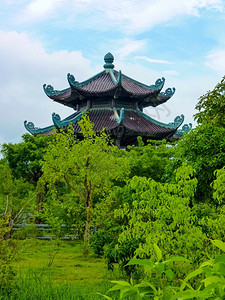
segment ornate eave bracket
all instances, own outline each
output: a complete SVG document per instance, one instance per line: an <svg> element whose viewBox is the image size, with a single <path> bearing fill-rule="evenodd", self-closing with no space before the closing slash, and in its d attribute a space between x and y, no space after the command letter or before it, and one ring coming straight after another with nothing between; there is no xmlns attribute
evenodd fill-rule
<svg viewBox="0 0 225 300"><path fill-rule="evenodd" d="M44 84L43 87L45 94L50 97L53 96L57 96L63 93L69 89L67 89L62 91L58 90L54 90L53 86Z"/></svg>
<svg viewBox="0 0 225 300"><path fill-rule="evenodd" d="M70 124L75 123L79 120L80 120L83 114L83 113L78 114L78 115L73 118L68 120L69 119L61 120L61 116L60 118L59 114L53 113L52 115L52 119L55 126L60 127L64 127L69 125Z"/></svg>
<svg viewBox="0 0 225 300"><path fill-rule="evenodd" d="M150 85L149 88L150 89L155 91L160 90L162 89L165 83L165 79L163 76L160 80L160 78L156 80L155 84L154 85Z"/></svg>
<svg viewBox="0 0 225 300"><path fill-rule="evenodd" d="M164 98L171 98L174 94L176 89L174 87L171 89L172 88L168 88L164 91L166 92L160 92L159 95L160 96Z"/></svg>
<svg viewBox="0 0 225 300"><path fill-rule="evenodd" d="M54 126L44 127L46 128L41 128L35 127L34 123L30 122L26 122L28 121L26 120L24 121L24 125L27 131L34 135L47 131L51 131L52 130Z"/></svg>
<svg viewBox="0 0 225 300"><path fill-rule="evenodd" d="M180 129L175 132L180 135L183 135L184 132L188 132L187 133L192 129L192 123L188 123L190 124L184 124L181 129Z"/></svg>
<svg viewBox="0 0 225 300"><path fill-rule="evenodd" d="M115 117L117 123L119 124L123 123L124 119L124 108L121 108L120 110L120 114L119 116L115 107L113 109Z"/></svg>
<svg viewBox="0 0 225 300"><path fill-rule="evenodd" d="M74 75L73 75L69 73L67 75L68 84L69 82L70 86L78 87L80 84L77 80L76 82Z"/></svg>
<svg viewBox="0 0 225 300"><path fill-rule="evenodd" d="M179 127L184 121L184 116L182 113L181 116L179 116L175 117L174 121L173 123L169 123L168 126L170 128L175 129Z"/></svg>

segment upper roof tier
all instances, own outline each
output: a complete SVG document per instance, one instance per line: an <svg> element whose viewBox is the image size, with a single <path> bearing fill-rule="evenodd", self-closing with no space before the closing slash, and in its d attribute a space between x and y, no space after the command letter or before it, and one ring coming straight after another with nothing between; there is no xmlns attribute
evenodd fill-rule
<svg viewBox="0 0 225 300"><path fill-rule="evenodd" d="M165 82L164 78L156 80L155 85L147 85L137 81L115 70L113 64L114 58L111 53L107 53L104 58L105 63L104 66L104 70L96 75L85 81L79 83L72 74L68 74L67 77L70 87L60 91L55 89L50 85L44 84L43 88L48 97L55 101L78 110L101 106L108 107L140 108L141 110L145 107L152 106L154 107L165 102L172 97L175 91L175 88L169 88L164 91L166 92L161 92Z"/></svg>

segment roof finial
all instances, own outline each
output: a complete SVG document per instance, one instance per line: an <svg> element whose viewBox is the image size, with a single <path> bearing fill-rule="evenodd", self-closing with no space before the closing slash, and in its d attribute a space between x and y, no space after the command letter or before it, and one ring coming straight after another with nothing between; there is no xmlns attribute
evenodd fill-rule
<svg viewBox="0 0 225 300"><path fill-rule="evenodd" d="M104 56L104 59L105 63L103 67L106 69L113 69L114 67L114 65L112 64L114 60L114 59L113 55L109 52Z"/></svg>

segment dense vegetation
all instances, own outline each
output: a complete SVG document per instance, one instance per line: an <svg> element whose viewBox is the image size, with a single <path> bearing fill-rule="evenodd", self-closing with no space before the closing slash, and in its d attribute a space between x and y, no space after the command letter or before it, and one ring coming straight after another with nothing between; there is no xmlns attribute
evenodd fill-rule
<svg viewBox="0 0 225 300"><path fill-rule="evenodd" d="M225 214L225 125L224 118L225 96L225 78L214 90L201 97L196 107L198 111L195 116L199 125L174 144L169 144L165 141L150 141L145 146L140 138L137 146L128 147L127 151L118 149L104 132L97 134L93 131L93 125L86 115L79 123L84 139L80 141L74 137L72 128L56 132L50 137L39 135L35 137L25 134L21 143L15 144L3 144L1 149L3 156L0 162L0 291L2 299L28 299L20 297L18 291L29 282L29 270L20 275L15 260L21 261L27 238L41 236L37 224L49 224L48 233L53 245L49 267L53 266L58 244L64 238L72 237L77 241L83 240L81 259L99 258L99 262L105 261L110 272L118 271L114 277L127 281L116 281L109 293L110 297L105 295L107 289L99 290L102 294L95 294L94 299L114 299L118 297L126 299L225 299L225 250L224 242ZM46 288L40 289L44 299L93 299L81 295L76 298L71 285L69 289L73 297L63 296L63 290L67 289L72 280L70 276L66 288L52 283L47 297ZM46 286L46 279L42 279L40 287ZM30 299L41 299L39 295L30 296ZM22 224L19 230L15 230L16 224Z"/></svg>

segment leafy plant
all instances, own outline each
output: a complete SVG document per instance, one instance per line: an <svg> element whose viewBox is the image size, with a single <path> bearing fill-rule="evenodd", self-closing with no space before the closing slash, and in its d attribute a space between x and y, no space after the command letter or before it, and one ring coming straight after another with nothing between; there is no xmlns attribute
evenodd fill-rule
<svg viewBox="0 0 225 300"><path fill-rule="evenodd" d="M213 259L203 262L200 267L188 274L182 282L180 288L174 281L174 274L171 267L167 268L167 265L176 262L190 263L190 261L183 257L173 257L166 261L162 261L162 253L158 246L154 243L154 249L158 258L158 261L134 259L127 264L131 265L136 264L136 265L143 266L146 274L155 270L154 277L152 275L149 280L144 279L139 283L135 284L132 280L131 283L124 281L111 281L115 284L108 292L109 294L113 293L113 298L106 295L98 294L109 300L118 299L152 299L157 300L162 299L173 300L196 299L213 299L222 300L225 296L225 254L222 254ZM212 240L213 245L225 252L225 243L219 240ZM158 281L158 285L154 284L155 280L155 276L157 276L162 279L165 274L171 282L170 286L164 281ZM191 285L190 281L196 278L198 277L199 286L195 288Z"/></svg>
<svg viewBox="0 0 225 300"><path fill-rule="evenodd" d="M201 96L195 108L199 111L194 115L195 121L196 119L199 124L206 123L210 123L214 125L219 126L225 127L225 77L223 77L220 83L217 84L215 88L211 91L208 91L205 95Z"/></svg>
<svg viewBox="0 0 225 300"><path fill-rule="evenodd" d="M63 130L54 134L53 142L49 146L44 158L42 169L44 173L43 178L45 182L49 183L54 194L56 185L59 181L65 183L83 203L86 215L84 235L84 251L88 253L88 247L90 240L90 230L93 208L95 204L95 198L105 194L109 191L114 179L123 178L128 170L128 163L115 155L119 151L117 147L113 146L107 134L103 132L97 134L93 129L94 124L90 122L86 114L79 123L83 139L79 140L75 137L73 127L68 128L67 131Z"/></svg>
<svg viewBox="0 0 225 300"><path fill-rule="evenodd" d="M160 248L154 242L153 246L157 259L158 260L154 261L147 259L131 259L127 266L136 266L143 267L145 274L145 278L139 283L135 283L131 277L130 282L124 281L110 281L115 284L108 292L109 294L119 292L119 299L170 299L169 296L172 296L172 292L175 287L172 288L170 285L166 285L166 282L163 277L166 276L170 283L174 277L174 273L171 267L172 263L190 263L190 260L183 257L173 257L165 261L162 261L162 253ZM115 299L105 295L101 295L107 299Z"/></svg>

